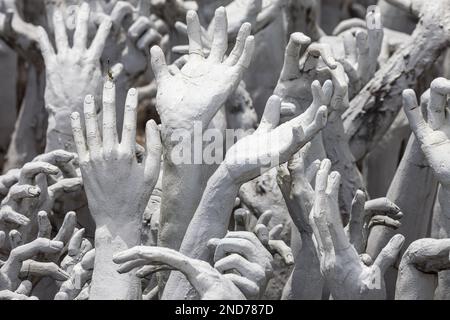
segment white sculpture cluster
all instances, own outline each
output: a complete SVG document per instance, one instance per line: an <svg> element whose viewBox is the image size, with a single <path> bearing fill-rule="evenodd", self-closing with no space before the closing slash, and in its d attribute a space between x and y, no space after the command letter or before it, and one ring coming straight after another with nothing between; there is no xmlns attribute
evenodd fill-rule
<svg viewBox="0 0 450 320"><path fill-rule="evenodd" d="M448 113L450 87L450 2L446 0L335 0L131 1L106 0L0 1L0 169L0 300L190 299L450 299L450 117Z"/></svg>

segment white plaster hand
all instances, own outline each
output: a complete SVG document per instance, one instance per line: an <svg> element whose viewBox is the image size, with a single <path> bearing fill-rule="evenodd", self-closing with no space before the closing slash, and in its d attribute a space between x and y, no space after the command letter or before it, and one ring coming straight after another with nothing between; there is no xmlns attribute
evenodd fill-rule
<svg viewBox="0 0 450 320"><path fill-rule="evenodd" d="M143 246L138 246L119 253L114 256L114 262L120 265L117 272L124 273L128 272L135 268L142 267L135 272L139 277L144 277L153 272L163 269L168 269L177 270L183 273L191 284L199 294L201 299L206 300L214 299L217 300L245 300L245 296L238 288L233 280L235 278L230 275L224 275L205 261L190 258L172 249L163 247Z"/></svg>
<svg viewBox="0 0 450 320"><path fill-rule="evenodd" d="M400 235L395 235L384 248L371 266L366 266L361 260L358 253L345 234L340 215L338 203L338 196L340 180L339 172L330 172L331 164L329 160L325 158L322 162L315 181L315 202L312 211L312 218L315 225L314 232L319 248L321 271L334 299L386 299L384 275L388 267L394 263L404 242L404 237Z"/></svg>
<svg viewBox="0 0 450 320"><path fill-rule="evenodd" d="M149 121L146 128L146 154L143 162L138 162L135 151L136 139L137 93L136 89L130 89L126 98L122 137L119 143L117 134L115 108L115 84L108 80L104 83L103 96L103 122L102 139L98 125L94 97L90 95L86 96L84 104L84 116L86 127L86 140L82 130L80 115L76 112L71 115L73 133L79 157L79 161L85 189L88 199L89 208L98 227L106 225L119 231L129 225L136 227L140 225L143 212L158 178L161 153L161 146L158 127L153 120Z"/></svg>
<svg viewBox="0 0 450 320"><path fill-rule="evenodd" d="M291 157L296 152L311 139L325 126L327 117L327 107L314 103L302 114L296 117L291 120L279 125L281 101L279 97L274 95L269 98L260 124L257 130L252 134L241 139L229 149L222 164L227 170L233 180L238 184L248 181L258 176L262 173L277 165L288 161Z"/></svg>
<svg viewBox="0 0 450 320"><path fill-rule="evenodd" d="M442 78L438 78L431 83L430 98L426 111L427 119L426 121L418 103L417 98L413 90L408 89L403 91L403 106L409 121L411 127L416 137L427 160L434 172L436 177L445 189L450 187L450 161L447 159L450 154L450 121L446 111L447 105L447 99L450 92L450 80Z"/></svg>
<svg viewBox="0 0 450 320"><path fill-rule="evenodd" d="M151 61L158 85L157 102L157 110L161 118L163 132L168 129L183 128L188 129L192 127L194 121L200 121L205 129L211 120L230 95L237 87L245 70L249 65L254 46L253 38L250 34L250 24L242 24L234 49L227 59L223 59L228 46L227 25L227 20L224 8L216 9L214 37L210 54L205 58L202 49L201 31L197 14L190 10L187 15L187 24L189 40L189 59L182 69L172 68L173 76L169 71L161 48L154 46L151 50Z"/></svg>

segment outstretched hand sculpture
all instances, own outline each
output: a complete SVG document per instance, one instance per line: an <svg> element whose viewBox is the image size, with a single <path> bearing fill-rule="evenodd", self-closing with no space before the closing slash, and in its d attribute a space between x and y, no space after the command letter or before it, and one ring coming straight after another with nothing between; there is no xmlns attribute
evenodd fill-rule
<svg viewBox="0 0 450 320"><path fill-rule="evenodd" d="M138 244L140 239L140 232L143 212L158 178L160 165L161 151L160 133L156 124L152 119L147 123L146 132L146 152L143 160L139 162L136 156L136 139L137 91L133 88L129 90L125 105L124 120L124 126L120 143L117 134L115 108L115 87L113 82L106 79L103 90L103 123L102 138L98 127L95 101L93 95L86 95L84 102L84 115L86 130L86 136L84 135L79 112L74 112L71 116L72 128L89 207L96 224L96 236L95 240L96 254L95 265L90 293L90 299L107 298L136 298L140 295L139 280L132 275L119 276L110 270L113 268L112 255L116 252ZM105 286L115 288L114 290L106 290Z"/></svg>
<svg viewBox="0 0 450 320"><path fill-rule="evenodd" d="M68 37L63 19L63 14L59 9L55 9L53 15L56 49L56 53L45 30L40 26L38 41L46 65L46 83L45 100L46 108L49 114L49 125L47 135L47 150L62 149L75 151L68 123L68 116L75 111L80 112L82 109L84 96L90 92L97 96L100 92L100 80L102 75L100 67L100 58L112 24L111 19L104 19L99 28L90 46L87 45L88 35L88 26L90 11L88 3L83 3L78 11L75 32L73 38L73 47L69 46Z"/></svg>

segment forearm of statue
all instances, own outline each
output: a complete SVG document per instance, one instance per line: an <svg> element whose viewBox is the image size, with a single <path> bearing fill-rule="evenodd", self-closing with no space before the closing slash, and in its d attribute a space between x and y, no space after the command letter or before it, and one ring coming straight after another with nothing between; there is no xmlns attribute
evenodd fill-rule
<svg viewBox="0 0 450 320"><path fill-rule="evenodd" d="M418 143L413 134L410 138L403 157L392 181L386 197L396 204L404 214L400 227L396 232L404 235L406 239L406 244L420 238L426 237L431 219L432 210L437 190L437 182L430 167L426 161ZM394 232L391 228L383 226L374 226L371 230L368 240L366 252L374 259L392 236ZM416 188L419 184L422 188ZM427 193L422 191L427 189Z"/></svg>
<svg viewBox="0 0 450 320"><path fill-rule="evenodd" d="M234 203L236 197L240 186L236 184L230 176L224 166L220 166L208 181L207 185L197 209L188 227L180 249L180 252L192 258L207 261L210 257L208 248L206 244L212 238L223 238L226 234ZM184 276L178 272L172 272L166 285L162 299L185 299L191 289L191 286Z"/></svg>
<svg viewBox="0 0 450 320"><path fill-rule="evenodd" d="M107 226L103 226L96 229L95 236L95 244L96 252L94 268L90 292L90 299L97 300L97 299L132 300L141 299L141 280L135 276L135 272L120 274L117 271L117 266L113 261L113 255L122 251L133 247L139 244L140 232L136 232L134 228L127 232L122 233L119 235L112 231Z"/></svg>
<svg viewBox="0 0 450 320"><path fill-rule="evenodd" d="M205 166L198 164L175 164L165 157L163 167L162 190L170 190L170 192L162 192L161 207L160 226L158 238L158 245L171 248L175 250L179 249L188 226L200 201L202 195L206 185L204 172ZM173 149L167 148L166 154L171 153ZM196 186L194 189L190 186Z"/></svg>
<svg viewBox="0 0 450 320"><path fill-rule="evenodd" d="M328 123L323 132L323 141L327 156L332 161L332 169L339 172L341 175L341 188L339 196L339 199L341 214L347 215L351 208L351 203L356 190L364 190L364 185L361 174L358 169L354 158L350 150L349 139L345 132L342 120L340 114L334 111L329 117Z"/></svg>
<svg viewBox="0 0 450 320"><path fill-rule="evenodd" d="M301 247L296 254L294 258L296 262L293 270L283 290L281 300L320 300L322 297L322 293L324 281L320 271L320 263L317 254L314 242L312 237L312 233L303 232L301 235Z"/></svg>
<svg viewBox="0 0 450 320"><path fill-rule="evenodd" d="M308 218L314 203L314 193L307 175L314 174L315 168L318 168L316 163L311 164L309 168L305 170L304 166L306 158L310 155L313 142L299 152L299 157L292 160L288 165L289 174L290 180L286 172L280 165L278 175L278 183L281 190L294 225L291 231L291 247L296 249L294 258L295 262L295 266L283 290L282 299L290 300L321 299L322 295L323 279L320 269L320 263L313 238L313 230Z"/></svg>

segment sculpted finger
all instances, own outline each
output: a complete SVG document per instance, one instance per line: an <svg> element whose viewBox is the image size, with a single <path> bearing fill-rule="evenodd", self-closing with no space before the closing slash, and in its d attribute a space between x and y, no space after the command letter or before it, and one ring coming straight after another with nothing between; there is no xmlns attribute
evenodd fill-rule
<svg viewBox="0 0 450 320"><path fill-rule="evenodd" d="M242 208L241 208L234 210L234 217L235 227L235 231L245 231L247 230L247 226L248 220L250 216L250 212L249 211Z"/></svg>
<svg viewBox="0 0 450 320"><path fill-rule="evenodd" d="M97 62L100 58L103 52L105 46L106 40L108 37L110 30L111 30L112 22L109 18L105 18L102 22L99 27L97 32L88 50L88 58L90 61Z"/></svg>
<svg viewBox="0 0 450 320"><path fill-rule="evenodd" d="M150 51L151 57L151 63L153 71L155 75L156 81L159 82L164 78L166 78L170 77L168 66L167 66L164 54L161 48L157 46L153 46Z"/></svg>
<svg viewBox="0 0 450 320"><path fill-rule="evenodd" d="M103 88L103 99L102 103L103 107L103 151L105 155L110 155L113 150L114 150L118 143L118 139L116 121L116 102L115 104L116 96L116 88L114 82L109 80L105 81Z"/></svg>
<svg viewBox="0 0 450 320"><path fill-rule="evenodd" d="M26 198L34 198L39 196L41 192L40 188L36 186L25 184L16 184L11 187L9 191L9 195L11 199L15 201L19 201Z"/></svg>
<svg viewBox="0 0 450 320"><path fill-rule="evenodd" d="M8 235L9 239L9 244L10 242L11 249L13 249L22 245L23 243L22 236L20 232L16 230L11 230Z"/></svg>
<svg viewBox="0 0 450 320"><path fill-rule="evenodd" d="M215 11L214 22L214 34L210 54L208 58L209 59L214 62L222 62L224 56L228 46L227 18L226 13L224 7L220 7Z"/></svg>
<svg viewBox="0 0 450 320"><path fill-rule="evenodd" d="M258 297L259 293L259 286L255 283L241 276L239 276L235 274L225 274L224 277L232 281L236 286L244 295L246 297L249 299L255 299Z"/></svg>
<svg viewBox="0 0 450 320"><path fill-rule="evenodd" d="M84 228L77 230L72 236L68 244L68 255L70 256L74 256L78 254L80 250L83 239L84 234L85 230Z"/></svg>
<svg viewBox="0 0 450 320"><path fill-rule="evenodd" d="M116 28L119 28L122 22L126 16L131 16L135 9L134 8L131 4L125 1L118 1L114 6L114 7L110 15L111 19L114 24Z"/></svg>
<svg viewBox="0 0 450 320"><path fill-rule="evenodd" d="M249 66L252 58L255 46L254 40L254 36L248 36L245 41L244 46L244 48L240 57L234 67L235 72L240 76Z"/></svg>
<svg viewBox="0 0 450 320"><path fill-rule="evenodd" d="M364 207L365 211L370 213L371 211L378 212L383 212L381 213L391 216L389 217L397 218L397 219L402 217L401 209L394 203L387 198L383 197L384 198L379 198L366 201Z"/></svg>
<svg viewBox="0 0 450 320"><path fill-rule="evenodd" d="M148 53L148 48L156 44L161 43L161 46L164 48L161 34L156 31L154 28L147 30L143 36L138 40L137 45L138 49L142 50L147 53Z"/></svg>
<svg viewBox="0 0 450 320"><path fill-rule="evenodd" d="M242 276L248 279L252 279L256 283L265 277L265 273L263 268L256 263L252 263L245 259L241 256L237 254L231 254L218 261L214 264L214 268L218 270L222 274L228 273L231 271L236 271Z"/></svg>
<svg viewBox="0 0 450 320"><path fill-rule="evenodd" d="M156 184L159 174L161 161L162 149L163 149L161 139L160 131L158 126L154 120L147 121L146 130L146 145L145 168L144 173L146 180L149 184Z"/></svg>
<svg viewBox="0 0 450 320"><path fill-rule="evenodd" d="M84 270L93 270L94 266L95 258L95 249L89 249L85 254L83 257L81 261L81 265Z"/></svg>
<svg viewBox="0 0 450 320"><path fill-rule="evenodd" d="M320 160L317 159L306 169L305 176L308 182L312 183L316 175L316 174L320 167Z"/></svg>
<svg viewBox="0 0 450 320"><path fill-rule="evenodd" d="M25 295L18 293L13 292L9 290L0 290L0 300L38 300L38 298L34 297L29 297Z"/></svg>
<svg viewBox="0 0 450 320"><path fill-rule="evenodd" d="M44 162L38 161L34 162L29 162L24 165L21 171L19 179L19 184L33 184L35 178L38 174L43 173L47 175L54 175L59 173L59 169L55 166Z"/></svg>
<svg viewBox="0 0 450 320"><path fill-rule="evenodd" d="M73 38L73 48L80 51L84 51L86 49L88 33L88 23L90 12L88 3L84 2L80 7L77 13L77 17L76 26Z"/></svg>
<svg viewBox="0 0 450 320"><path fill-rule="evenodd" d="M38 238L44 238L49 239L51 234L52 227L49 219L48 218L47 213L44 211L40 211L38 214Z"/></svg>
<svg viewBox="0 0 450 320"><path fill-rule="evenodd" d="M374 215L369 222L368 227L369 229L374 226L376 225L380 225L389 227L393 229L396 229L400 227L401 225L401 223L399 221L392 218L388 216L380 215Z"/></svg>
<svg viewBox="0 0 450 320"><path fill-rule="evenodd" d="M195 59L203 56L203 48L201 35L202 33L200 24L197 13L193 10L189 10L186 15L187 27L187 33L189 41L189 51L190 59Z"/></svg>
<svg viewBox="0 0 450 320"><path fill-rule="evenodd" d="M253 262L254 254L253 247L251 243L245 239L231 238L223 238L219 243L216 248L214 255L214 261L216 262L224 257L229 254L234 253L240 254L248 260Z"/></svg>
<svg viewBox="0 0 450 320"><path fill-rule="evenodd" d="M10 208L2 208L0 211L0 221L4 223L5 222L15 224L20 226L21 225L27 225L30 221L27 217L15 211Z"/></svg>
<svg viewBox="0 0 450 320"><path fill-rule="evenodd" d="M56 46L58 53L65 52L68 48L68 39L66 31L66 28L63 20L63 16L59 8L56 8L53 15L53 23L54 27L55 39Z"/></svg>
<svg viewBox="0 0 450 320"><path fill-rule="evenodd" d="M89 159L86 143L83 131L81 124L80 116L78 112L73 112L71 115L71 123L72 131L76 148L79 158L80 163L84 163L88 161Z"/></svg>
<svg viewBox="0 0 450 320"><path fill-rule="evenodd" d="M29 259L24 262L21 268L20 273L20 277L49 277L54 280L59 281L65 281L69 279L69 274L62 269L56 264L52 262L44 262L36 261Z"/></svg>
<svg viewBox="0 0 450 320"><path fill-rule="evenodd" d="M270 210L265 210L258 219L257 222L257 224L262 224L267 226L272 218L273 216L273 212Z"/></svg>
<svg viewBox="0 0 450 320"><path fill-rule="evenodd" d="M363 249L363 238L362 231L363 233L364 213L364 207L366 198L365 193L361 190L357 190L352 202L351 207L350 217L348 227L348 235L350 243L354 246L358 253L361 253Z"/></svg>
<svg viewBox="0 0 450 320"><path fill-rule="evenodd" d="M126 99L125 105L123 127L122 134L122 138L120 142L120 151L126 154L132 155L132 157L135 157L136 132L137 118L137 113L138 97L136 88L131 88L128 92Z"/></svg>
<svg viewBox="0 0 450 320"><path fill-rule="evenodd" d="M293 255L292 250L283 240L269 240L269 247L272 251L277 253L282 257L284 262L288 265L290 265L294 264L294 259Z"/></svg>
<svg viewBox="0 0 450 320"><path fill-rule="evenodd" d="M246 22L240 27L236 40L235 45L229 56L227 58L224 63L230 66L235 65L239 60L239 59L243 53L244 48L246 39L250 36L251 30L251 24Z"/></svg>
<svg viewBox="0 0 450 320"><path fill-rule="evenodd" d="M317 111L317 112L312 123L308 124L304 130L304 140L306 140L302 143L305 143L313 138L318 132L324 128L327 122L327 120L328 110L326 106L321 106Z"/></svg>
<svg viewBox="0 0 450 320"><path fill-rule="evenodd" d="M58 181L54 184L49 187L48 188L49 194L51 194L52 200L56 200L62 196L67 193L73 192L81 190L82 186L83 186L83 182L81 177L76 177L78 178L70 178L62 179Z"/></svg>
<svg viewBox="0 0 450 320"><path fill-rule="evenodd" d="M150 263L145 259L135 259L137 260L133 260L122 263L117 269L117 272L120 273L127 273L131 271L136 268L144 266Z"/></svg>
<svg viewBox="0 0 450 320"><path fill-rule="evenodd" d="M405 239L403 235L398 234L391 238L391 239L385 247L384 247L375 260L373 266L378 267L381 271L381 275L383 275L389 266L393 265L398 256L401 249L403 245Z"/></svg>
<svg viewBox="0 0 450 320"><path fill-rule="evenodd" d="M15 291L15 293L20 294L27 296L29 296L31 292L32 288L32 284L31 281L27 280L25 280L21 282L19 286Z"/></svg>
<svg viewBox="0 0 450 320"><path fill-rule="evenodd" d="M76 171L74 167L70 162L77 157L75 153L74 153L63 150L54 150L47 153L38 156L33 159L33 161L37 161L46 162L56 166L60 169L64 176L68 178L77 176Z"/></svg>
<svg viewBox="0 0 450 320"><path fill-rule="evenodd" d="M430 99L428 105L427 112L428 122L432 130L436 130L440 129L445 123L445 112L447 101L447 96L450 92L450 81L444 78L437 78L431 83L430 90Z"/></svg>
<svg viewBox="0 0 450 320"><path fill-rule="evenodd" d="M64 246L62 242L56 241L52 241L48 239L38 238L31 242L17 247L12 250L8 259L2 268L7 275L11 279L15 279L19 274L23 261L30 259L39 253L53 253L60 252Z"/></svg>
<svg viewBox="0 0 450 320"><path fill-rule="evenodd" d="M63 223L59 229L57 234L53 240L56 241L60 241L65 244L68 243L72 236L76 226L77 221L76 217L76 213L73 211L71 211L66 213Z"/></svg>
<svg viewBox="0 0 450 320"><path fill-rule="evenodd" d="M299 32L290 34L290 38L285 50L284 62L280 76L280 80L288 80L293 79L299 77L300 73L299 67L300 53L301 47L304 45L309 45L312 39Z"/></svg>
<svg viewBox="0 0 450 320"><path fill-rule="evenodd" d="M328 44L317 43L313 43L308 47L307 51L307 55L316 59L320 58L321 57L323 61L329 68L333 70L337 68L337 64L335 58L334 60L333 54L331 48Z"/></svg>
<svg viewBox="0 0 450 320"><path fill-rule="evenodd" d="M176 269L172 267L167 265L147 265L140 268L136 271L136 276L140 278L145 278L157 272L174 270Z"/></svg>
<svg viewBox="0 0 450 320"><path fill-rule="evenodd" d="M0 231L0 248L2 248L5 243L6 239L6 235L4 231Z"/></svg>
<svg viewBox="0 0 450 320"><path fill-rule="evenodd" d="M135 41L145 32L151 28L151 24L149 19L147 17L141 16L131 25L131 26L128 31L128 36Z"/></svg>
<svg viewBox="0 0 450 320"><path fill-rule="evenodd" d="M283 224L278 224L271 229L269 233L269 237L271 240L275 240L280 239L281 235L281 233L283 230Z"/></svg>
<svg viewBox="0 0 450 320"><path fill-rule="evenodd" d="M410 89L403 90L403 107L408 118L411 128L414 132L417 138L421 144L425 143L427 137L431 135L433 131L425 121L422 114L421 110L419 107L416 95L414 91Z"/></svg>
<svg viewBox="0 0 450 320"><path fill-rule="evenodd" d="M281 99L278 95L272 95L268 100L266 104L262 118L257 130L258 131L267 132L277 127L279 123L280 119L280 115Z"/></svg>
<svg viewBox="0 0 450 320"><path fill-rule="evenodd" d="M98 129L97 115L94 98L92 95L86 95L84 102L84 113L86 129L86 136L87 144L89 148L89 151L91 159L96 158L100 158L101 154L100 155L101 147L101 140L99 128Z"/></svg>
<svg viewBox="0 0 450 320"><path fill-rule="evenodd" d="M257 224L254 229L254 232L263 245L267 245L269 241L269 231L266 225L262 224Z"/></svg>
<svg viewBox="0 0 450 320"><path fill-rule="evenodd" d="M56 60L56 56L52 45L51 44L47 34L44 28L40 26L39 26L37 30L38 30L38 41L41 53L44 59L45 64L47 69L51 69Z"/></svg>

